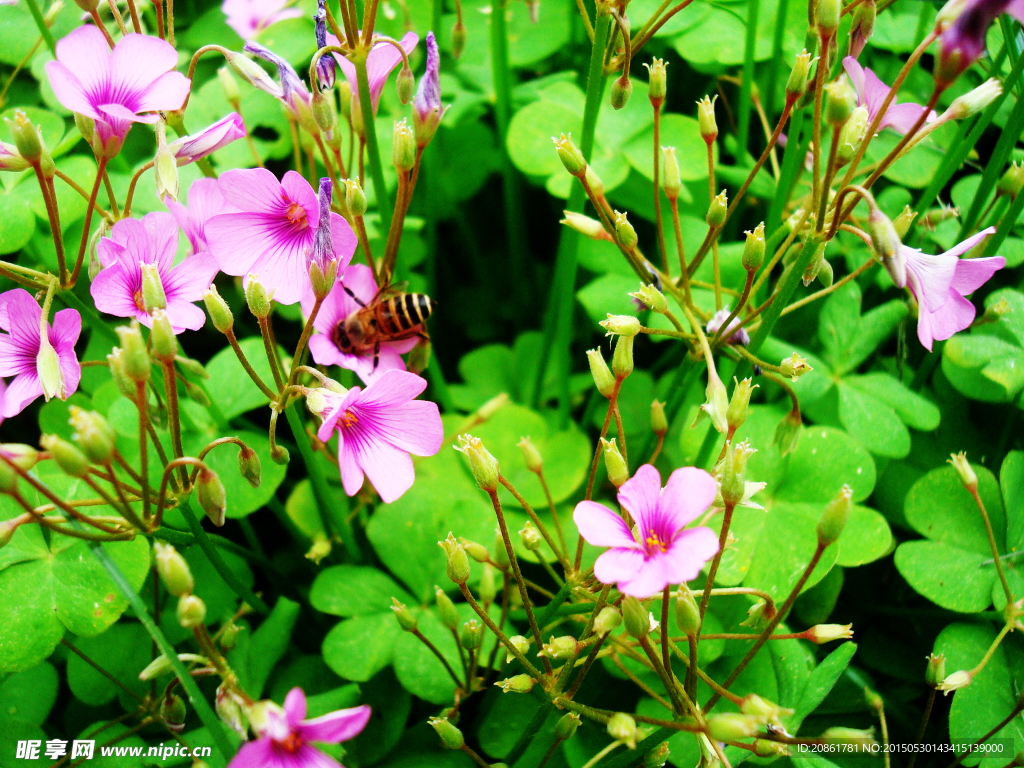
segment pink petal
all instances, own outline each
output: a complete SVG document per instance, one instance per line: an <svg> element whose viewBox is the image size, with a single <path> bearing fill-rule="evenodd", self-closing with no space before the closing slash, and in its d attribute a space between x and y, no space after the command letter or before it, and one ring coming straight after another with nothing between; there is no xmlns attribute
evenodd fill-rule
<svg viewBox="0 0 1024 768"><path fill-rule="evenodd" d="M574 508L573 519L583 538L593 546L610 547L640 550L629 528L620 516L603 505L592 501L581 501Z"/></svg>
<svg viewBox="0 0 1024 768"><path fill-rule="evenodd" d="M864 69L853 56L848 56L843 59L843 66L853 85L858 97L858 105L863 105L865 101L864 92Z"/></svg>
<svg viewBox="0 0 1024 768"><path fill-rule="evenodd" d="M271 740L267 738L260 738L243 745L232 760L227 768L267 768L271 766L279 765L277 758L274 754Z"/></svg>
<svg viewBox="0 0 1024 768"><path fill-rule="evenodd" d="M423 392L426 387L426 380L415 374L403 371L390 371L364 390L358 398L352 401L358 405L386 409L401 405L416 397Z"/></svg>
<svg viewBox="0 0 1024 768"><path fill-rule="evenodd" d="M340 354L342 359L337 364L356 373L365 384L370 385L388 371L406 371L405 361L401 358L401 353L408 351L408 341L385 343L381 345L375 367L373 351L365 355L354 355Z"/></svg>
<svg viewBox="0 0 1024 768"><path fill-rule="evenodd" d="M44 393L36 371L34 370L22 373L14 378L8 385L0 401L0 416L7 418L17 415L28 405Z"/></svg>
<svg viewBox="0 0 1024 768"><path fill-rule="evenodd" d="M677 531L696 518L709 508L717 495L717 485L713 477L706 471L693 467L685 467L676 470L671 474L661 494L658 507L660 514L670 519L672 523L666 527L673 531Z"/></svg>
<svg viewBox="0 0 1024 768"><path fill-rule="evenodd" d="M119 317L136 317L140 312L134 298L134 294L141 282L141 278L132 280L130 275L120 263L102 269L93 281L90 287L90 292L97 310L101 312Z"/></svg>
<svg viewBox="0 0 1024 768"><path fill-rule="evenodd" d="M287 200L298 203L305 210L308 224L311 230L316 228L319 220L319 205L316 193L305 178L295 171L287 171L282 179L281 184L281 189Z"/></svg>
<svg viewBox="0 0 1024 768"><path fill-rule="evenodd" d="M65 107L70 110L95 119L99 116L87 96L83 86L68 67L58 61L51 61L46 63L46 73L52 88L59 102ZM66 38L57 43L59 47L68 38ZM95 29L92 27L81 27L78 29ZM103 46L107 45L104 40Z"/></svg>
<svg viewBox="0 0 1024 768"><path fill-rule="evenodd" d="M190 82L184 74L174 71L163 74L145 89L136 105L136 110L140 112L161 111L169 111L179 109L189 94L190 88Z"/></svg>
<svg viewBox="0 0 1024 768"><path fill-rule="evenodd" d="M267 289L273 291L272 299L283 306L297 303L310 290L310 286L306 262L306 253L312 238L304 240L295 239L287 242L272 243L268 249L260 255L247 271L257 275ZM271 238L275 234L271 231L267 233ZM248 277L242 283L247 286ZM219 248L215 253L220 254Z"/></svg>
<svg viewBox="0 0 1024 768"><path fill-rule="evenodd" d="M199 330L205 324L206 316L204 310L194 304L179 300L174 302L169 301L165 311L175 334L179 334L185 330ZM148 327L152 327L152 317L147 314L139 320Z"/></svg>
<svg viewBox="0 0 1024 768"><path fill-rule="evenodd" d="M208 253L198 253L187 258L171 270L163 279L165 291L169 298L172 296L188 302L201 301L204 292L208 289L218 271L216 260Z"/></svg>
<svg viewBox="0 0 1024 768"><path fill-rule="evenodd" d="M969 252L986 237L996 232L995 227L989 227L968 238L942 254L941 257L959 257L964 254Z"/></svg>
<svg viewBox="0 0 1024 768"><path fill-rule="evenodd" d="M148 252L154 255L153 260L159 263L162 271L170 269L177 251L179 236L179 228L176 220L170 213L160 211L146 214L141 220L148 240Z"/></svg>
<svg viewBox="0 0 1024 768"><path fill-rule="evenodd" d="M302 689L296 686L289 690L284 703L284 709L288 720L289 726L294 729L298 726L299 722L305 719L307 711L307 706L306 697Z"/></svg>
<svg viewBox="0 0 1024 768"><path fill-rule="evenodd" d="M81 25L56 43L56 59L74 79L83 94L100 93L108 88L112 78L111 51L101 31L92 25Z"/></svg>
<svg viewBox="0 0 1024 768"><path fill-rule="evenodd" d="M335 711L315 719L307 720L301 724L300 733L303 739L328 743L338 743L350 740L363 731L371 715L371 709L367 704L357 707Z"/></svg>
<svg viewBox="0 0 1024 768"><path fill-rule="evenodd" d="M918 104L912 103L892 104L887 110L879 125L879 131L887 127L891 127L898 133L903 135L909 132L916 124L925 108ZM930 114L934 120L934 110Z"/></svg>
<svg viewBox="0 0 1024 768"><path fill-rule="evenodd" d="M670 584L681 584L696 578L707 561L712 559L719 549L718 537L712 529L702 526L680 532L665 553L655 555L663 560Z"/></svg>
<svg viewBox="0 0 1024 768"><path fill-rule="evenodd" d="M385 503L389 503L395 500L411 487L415 479L412 461L408 453L381 440L362 440L357 447L351 445L351 441L346 440L352 450L355 460Z"/></svg>
<svg viewBox="0 0 1024 768"><path fill-rule="evenodd" d="M39 333L39 325L41 314L41 309L34 298L26 290L18 288L8 291L0 296L3 301L6 314L7 325L6 329L19 344L34 344L34 351L38 351Z"/></svg>
<svg viewBox="0 0 1024 768"><path fill-rule="evenodd" d="M282 196L282 186L272 172L262 168L236 169L225 172L218 179L220 190L225 201L242 211L274 213L278 210Z"/></svg>
<svg viewBox="0 0 1024 768"><path fill-rule="evenodd" d="M351 356L343 354L334 344L327 335L318 334L311 337L308 342L311 355L314 361L319 365L329 366L334 365L342 366L347 368L343 361Z"/></svg>
<svg viewBox="0 0 1024 768"><path fill-rule="evenodd" d="M599 581L605 584L612 584L619 583L620 591L624 591L621 584L644 570L646 563L645 554L639 550L620 547L616 547L608 550L598 557L594 566L594 574ZM653 593L641 595L646 597ZM635 594L630 591L625 594Z"/></svg>
<svg viewBox="0 0 1024 768"><path fill-rule="evenodd" d="M628 480L618 489L618 501L629 513L641 531L648 531L657 517L658 505L661 492L661 486L660 475L655 467L649 464L643 464L636 472L632 478Z"/></svg>
<svg viewBox="0 0 1024 768"><path fill-rule="evenodd" d="M59 353L64 352L74 353L74 347L80 335L82 325L80 313L74 309L65 309L55 313L52 326L48 335L50 342Z"/></svg>
<svg viewBox="0 0 1024 768"><path fill-rule="evenodd" d="M870 69L864 69L863 104L868 107L869 115L873 119L883 104L891 88L882 82ZM896 100L894 100L887 111L887 113L892 110Z"/></svg>
<svg viewBox="0 0 1024 768"><path fill-rule="evenodd" d="M907 281L923 311L935 312L949 299L949 292L958 259L941 255L933 255L925 254L916 249L904 247L902 251L906 259Z"/></svg>
<svg viewBox="0 0 1024 768"><path fill-rule="evenodd" d="M339 268L344 269L349 264L358 244L358 239L348 223L341 215L331 212L331 231L334 251L339 260Z"/></svg>
<svg viewBox="0 0 1024 768"><path fill-rule="evenodd" d="M969 259L961 259L957 262L952 284L952 288L962 295L971 294L989 280L995 272L1005 267L1005 259L999 256L985 258Z"/></svg>
<svg viewBox="0 0 1024 768"><path fill-rule="evenodd" d="M341 768L340 764L335 760L309 744L303 744L294 754L283 751L280 752L283 768Z"/></svg>
<svg viewBox="0 0 1024 768"><path fill-rule="evenodd" d="M400 450L420 456L432 456L440 450L444 432L437 405L429 401L414 400L403 404L373 411L373 429L378 437Z"/></svg>
<svg viewBox="0 0 1024 768"><path fill-rule="evenodd" d="M349 496L354 496L360 491L364 482L364 472L357 459L354 449L347 445L344 433L338 429L338 451L339 467L344 491ZM322 441L325 439L320 431L318 435Z"/></svg>
<svg viewBox="0 0 1024 768"><path fill-rule="evenodd" d="M169 43L157 37L134 33L130 33L118 42L110 54L111 85L120 94L140 95L152 84L170 70L176 67L178 59L177 52ZM182 105L180 101L176 106L166 107L173 110ZM147 109L157 109L161 107L150 107Z"/></svg>
<svg viewBox="0 0 1024 768"><path fill-rule="evenodd" d="M976 315L976 310L972 302L961 296L954 290L950 288L948 300L940 309L933 311L927 311L919 305L918 336L923 346L931 351L932 345L932 340L946 340L958 332L970 326Z"/></svg>

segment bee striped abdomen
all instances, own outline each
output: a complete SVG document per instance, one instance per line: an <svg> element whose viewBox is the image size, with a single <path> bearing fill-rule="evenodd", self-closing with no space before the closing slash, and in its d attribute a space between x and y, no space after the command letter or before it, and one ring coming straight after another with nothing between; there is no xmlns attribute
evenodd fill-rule
<svg viewBox="0 0 1024 768"><path fill-rule="evenodd" d="M378 317L382 332L388 335L399 335L425 322L432 312L434 303L427 295L419 293L407 293L391 297L381 303Z"/></svg>

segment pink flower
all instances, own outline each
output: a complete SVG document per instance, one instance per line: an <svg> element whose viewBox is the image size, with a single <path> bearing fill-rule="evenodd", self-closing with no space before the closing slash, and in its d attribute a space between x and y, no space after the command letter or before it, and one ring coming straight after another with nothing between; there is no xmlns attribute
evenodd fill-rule
<svg viewBox="0 0 1024 768"><path fill-rule="evenodd" d="M901 245L898 257L883 262L898 287L908 286L918 302L918 336L922 345L930 351L934 340L945 340L971 325L976 315L976 308L965 296L975 291L991 278L994 273L1005 266L1005 259L999 256L973 259L959 259L960 255L968 252L986 237L997 230L990 226L938 256L925 254L918 249Z"/></svg>
<svg viewBox="0 0 1024 768"><path fill-rule="evenodd" d="M0 295L0 328L8 332L0 335L0 376L14 376L0 396L0 416L6 418L16 415L41 395L65 399L77 390L81 376L81 367L77 359L74 348L81 332L81 317L77 310L65 309L55 313L53 326L47 325L47 341L43 342L41 334L41 309L33 297L24 289L14 289Z"/></svg>
<svg viewBox="0 0 1024 768"><path fill-rule="evenodd" d="M222 213L233 212L238 210L226 203L220 191L217 180L210 178L201 178L192 183L188 192L188 208L169 197L165 199L165 203L190 241L193 253L199 253L209 250L206 238L205 229L207 222L214 216Z"/></svg>
<svg viewBox="0 0 1024 768"><path fill-rule="evenodd" d="M337 365L355 372L368 385L389 370L406 370L401 355L411 350L419 340L415 338L381 343L375 369L374 364L375 351L373 346L359 354L343 353L340 342L346 319L361 308L356 299L368 304L376 295L378 290L369 267L359 264L348 266L342 280L336 283L324 301L314 321L314 327L319 333L310 338L309 347L314 361L321 365ZM303 313L308 316L313 307L313 298L310 294L303 298ZM346 288L357 298L350 296Z"/></svg>
<svg viewBox="0 0 1024 768"><path fill-rule="evenodd" d="M749 344L750 340L749 334L745 328L737 328L742 321L740 317L735 317L726 331L731 334L728 340L733 343L737 343L745 346ZM706 327L708 334L716 334L723 324L731 315L731 311L727 306L722 309L717 311L707 323Z"/></svg>
<svg viewBox="0 0 1024 768"><path fill-rule="evenodd" d="M309 289L308 262L320 216L317 195L307 181L295 171L288 171L280 183L270 171L258 168L231 170L221 175L218 181L224 200L239 211L212 216L205 228L207 242L222 271L233 276L256 274L267 288L275 291L273 298L281 304L295 304ZM331 212L332 237L339 272L347 266L356 248L357 238L343 217Z"/></svg>
<svg viewBox="0 0 1024 768"><path fill-rule="evenodd" d="M869 69L865 69L851 55L843 59L843 65L855 88L858 98L858 106L866 106L869 114L869 122L873 121L889 92L890 86L886 85ZM896 104L895 97L881 119L878 128L879 132L888 126L901 135L910 131L920 117L926 107L913 103ZM926 122L930 122L935 119L935 112L931 110Z"/></svg>
<svg viewBox="0 0 1024 768"><path fill-rule="evenodd" d="M178 243L178 226L171 213L153 212L140 219L124 219L115 224L109 237L102 238L97 248L102 268L89 289L97 309L111 315L138 319L142 324L151 327L152 321L143 304L142 283L143 278L142 263L155 264L166 299L166 313L176 334L186 329L197 330L205 323L205 311L192 303L201 300L203 292L208 288L217 272L216 261L207 253L199 253L187 258L177 266L172 266Z"/></svg>
<svg viewBox="0 0 1024 768"><path fill-rule="evenodd" d="M56 44L56 60L46 63L47 75L58 100L68 109L94 119L98 139L103 143L107 157L115 155L133 122L154 123L160 118L155 112L176 110L181 107L190 90L189 80L175 69L178 59L176 50L165 41L155 37L132 33L124 36L111 51L101 31L94 26L87 25L77 28Z"/></svg>
<svg viewBox="0 0 1024 768"><path fill-rule="evenodd" d="M987 31L991 24L1004 12L1024 24L1024 0L966 0L966 2L950 2L940 11L939 22L943 24L949 21L944 18L949 10L956 11L957 15L943 32L940 39L939 64L936 68L936 77L949 83L985 53Z"/></svg>
<svg viewBox="0 0 1024 768"><path fill-rule="evenodd" d="M237 112L232 113L197 133L183 137L169 144L168 148L177 160L179 166L193 162L204 157L245 136L246 132L242 118Z"/></svg>
<svg viewBox="0 0 1024 768"><path fill-rule="evenodd" d="M306 720L307 705L305 693L297 686L287 693L283 710L275 706L266 708L266 716L257 739L244 745L229 764L229 768L340 768L340 764L311 745L311 741L334 744L352 739L365 728L372 710L366 705L336 711L314 719Z"/></svg>
<svg viewBox="0 0 1024 768"><path fill-rule="evenodd" d="M289 0L225 0L222 4L222 10L227 16L226 23L244 40L249 40L256 36L259 32L275 23L285 19L301 17L304 13L298 8L286 8Z"/></svg>
<svg viewBox="0 0 1024 768"><path fill-rule="evenodd" d="M661 488L660 473L651 465L645 464L619 488L618 501L629 513L636 525L639 542L619 515L603 505L592 501L579 502L572 516L582 536L589 544L610 548L596 560L594 574L604 584L616 583L622 594L643 598L661 593L667 585L684 583L698 576L704 564L718 552L718 536L708 527L683 528L710 507L716 497L717 486L713 477L706 471L692 467L678 469L672 473L665 488Z"/></svg>
<svg viewBox="0 0 1024 768"><path fill-rule="evenodd" d="M389 75L402 60L402 56L393 44L385 42L378 42L372 47L367 60L367 74L373 114L376 115L381 94ZM353 112L358 112L359 108L358 87L355 66L344 56L334 54L351 88L352 100L351 105ZM407 55L414 50L419 40L418 35L410 31L403 36L400 43ZM327 35L329 45L339 45L337 38L332 35Z"/></svg>
<svg viewBox="0 0 1024 768"><path fill-rule="evenodd" d="M435 455L440 448L443 437L443 427L436 403L414 399L426 388L426 380L412 373L391 369L376 379L364 389L355 386L342 396L320 390L328 401L318 433L319 440L327 442L336 431L338 438L338 456L343 487L348 496L354 496L362 487L365 473L385 504L400 497L414 482L414 471L410 453L421 456Z"/></svg>

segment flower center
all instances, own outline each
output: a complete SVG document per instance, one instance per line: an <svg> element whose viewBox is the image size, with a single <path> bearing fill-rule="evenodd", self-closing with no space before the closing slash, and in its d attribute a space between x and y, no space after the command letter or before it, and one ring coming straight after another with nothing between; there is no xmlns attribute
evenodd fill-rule
<svg viewBox="0 0 1024 768"><path fill-rule="evenodd" d="M289 202L286 197L284 201L288 203L285 213L287 220L292 226L298 229L307 227L307 217L305 209L298 202Z"/></svg>
<svg viewBox="0 0 1024 768"><path fill-rule="evenodd" d="M144 300L141 288L134 293L133 298L135 304L138 309L143 312L147 311L144 304Z"/></svg>
<svg viewBox="0 0 1024 768"><path fill-rule="evenodd" d="M303 741L299 734L293 731L282 741L278 743L289 753L295 753L302 747Z"/></svg>
<svg viewBox="0 0 1024 768"><path fill-rule="evenodd" d="M346 411L341 420L341 423L344 428L351 428L358 423L358 419L356 415L350 410L346 410Z"/></svg>
<svg viewBox="0 0 1024 768"><path fill-rule="evenodd" d="M667 552L667 543L661 541L657 533L651 530L646 539L646 544L649 552L658 549L662 552Z"/></svg>

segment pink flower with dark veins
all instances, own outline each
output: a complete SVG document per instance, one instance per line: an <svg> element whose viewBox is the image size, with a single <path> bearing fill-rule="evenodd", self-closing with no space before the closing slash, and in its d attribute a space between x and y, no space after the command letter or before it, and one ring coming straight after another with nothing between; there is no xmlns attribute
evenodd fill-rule
<svg viewBox="0 0 1024 768"><path fill-rule="evenodd" d="M855 88L858 98L858 106L866 106L868 110L869 123L875 119L890 90L890 86L885 84L869 69L863 68L855 58L848 56L843 59L843 65ZM897 104L895 98L882 117L878 127L879 133L888 126L901 135L910 131L919 119L925 107L915 103ZM926 123L934 120L936 115L934 111L930 111Z"/></svg>
<svg viewBox="0 0 1024 768"><path fill-rule="evenodd" d="M7 332L0 335L0 376L14 377L0 394L0 417L6 418L16 415L42 394L47 401L53 397L64 400L77 390L81 376L81 368L74 349L81 330L81 317L77 310L65 309L55 313L53 325L46 324L46 340L42 338L41 328L42 310L34 298L25 289L14 289L0 295L0 329Z"/></svg>
<svg viewBox="0 0 1024 768"><path fill-rule="evenodd" d="M111 50L100 30L90 24L79 27L56 43L56 60L46 63L47 76L57 98L64 107L94 120L98 139L102 142L106 156L111 157L117 153L132 123L155 123L159 118L158 111L173 111L181 107L189 93L190 81L176 70L179 55L172 46L160 38L133 33L126 35Z"/></svg>
<svg viewBox="0 0 1024 768"><path fill-rule="evenodd" d="M368 349L365 354L351 354L342 351L339 338L344 331L346 319L361 308L359 301L366 305L376 296L378 289L369 267L361 264L354 264L346 269L343 279L335 285L324 301L314 321L314 327L318 333L309 339L309 348L314 361L320 365L337 365L355 372L365 384L369 384L386 372L392 370L406 371L406 367L401 355L410 351L420 339L415 337L398 341L381 342L376 367L374 369L374 348ZM311 294L303 299L303 313L308 316L313 307L313 298ZM356 297L349 296L348 290Z"/></svg>
<svg viewBox="0 0 1024 768"><path fill-rule="evenodd" d="M226 23L244 40L249 40L253 38L260 32L273 24L286 19L300 17L304 14L300 8L289 8L290 0L225 0L222 4L222 10L227 16Z"/></svg>
<svg viewBox="0 0 1024 768"><path fill-rule="evenodd" d="M216 180L211 178L202 178L193 182L188 191L188 207L168 197L164 202L190 241L193 254L209 250L206 238L205 229L207 222L214 216L222 213L237 212L235 208L226 203Z"/></svg>
<svg viewBox="0 0 1024 768"><path fill-rule="evenodd" d="M306 719L307 707L306 697L301 688L295 687L287 694L283 709L272 702L261 702L256 705L261 711L259 726L252 724L258 734L258 738L242 746L227 768L342 768L339 763L314 747L310 742L335 744L352 739L365 729L372 710L368 705L338 710L314 719Z"/></svg>
<svg viewBox="0 0 1024 768"><path fill-rule="evenodd" d="M436 454L440 448L444 431L436 403L414 399L426 388L426 381L418 375L405 371L389 370L363 389L355 386L343 395L318 389L326 401L317 438L326 443L336 433L338 438L338 455L342 484L347 495L354 496L363 485L365 474L385 503L393 502L412 486L415 478L413 464L409 454L428 456Z"/></svg>
<svg viewBox="0 0 1024 768"><path fill-rule="evenodd" d="M630 515L636 526L636 536L619 514L598 502L584 501L576 505L573 518L583 538L591 545L610 548L595 561L594 574L601 583L615 584L623 594L644 598L659 594L669 585L686 583L698 576L704 564L716 554L719 548L717 535L708 527L684 528L711 506L717 494L716 480L706 471L692 467L677 469L670 476L667 484L662 490L659 472L651 465L645 464L618 489L618 501Z"/></svg>
<svg viewBox="0 0 1024 768"><path fill-rule="evenodd" d="M378 42L372 48L367 59L367 75L373 113L376 115L381 94L390 74L402 61L402 56L395 46L387 42ZM354 113L360 109L356 71L354 64L340 54L334 54L351 88L351 107ZM418 35L410 31L405 34L400 41L401 46L408 56L412 53L419 41ZM335 36L328 34L327 39L329 45L340 45L338 40Z"/></svg>
<svg viewBox="0 0 1024 768"><path fill-rule="evenodd" d="M101 239L97 249L102 268L90 287L90 292L99 311L120 317L135 318L148 327L152 325L151 315L144 309L142 264L155 264L166 300L165 310L175 333L202 328L206 318L205 312L193 303L199 301L217 273L217 263L209 253L196 253L173 267L173 261L177 250L179 233L176 219L169 213L153 212L140 219L124 219L115 224L109 236Z"/></svg>
<svg viewBox="0 0 1024 768"><path fill-rule="evenodd" d="M268 169L231 169L218 178L220 191L225 201L238 211L214 216L205 225L206 240L222 271L235 276L258 275L263 285L274 291L273 300L285 305L297 303L310 289L308 266L320 217L320 208L317 196L307 180L294 171L288 171L280 182ZM358 241L351 228L342 216L332 212L330 216L333 245L340 274L350 262Z"/></svg>

